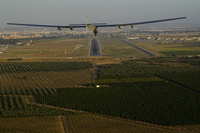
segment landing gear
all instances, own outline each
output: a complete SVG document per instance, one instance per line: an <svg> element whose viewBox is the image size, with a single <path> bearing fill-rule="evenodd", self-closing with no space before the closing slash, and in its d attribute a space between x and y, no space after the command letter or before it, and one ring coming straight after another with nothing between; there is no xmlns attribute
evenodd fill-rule
<svg viewBox="0 0 200 133"><path fill-rule="evenodd" d="M93 32L95 35L96 36L98 32L97 27L96 27Z"/></svg>

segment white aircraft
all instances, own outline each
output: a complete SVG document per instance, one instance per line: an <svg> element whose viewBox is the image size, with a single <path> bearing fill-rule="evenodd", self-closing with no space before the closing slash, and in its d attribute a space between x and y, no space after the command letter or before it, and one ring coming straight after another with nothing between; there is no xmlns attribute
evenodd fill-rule
<svg viewBox="0 0 200 133"><path fill-rule="evenodd" d="M34 24L30 24L14 23L7 23L7 25L13 25L28 26L43 27L55 27L59 29L57 30L61 30L63 28L70 28L68 29L73 30L75 28L88 28L93 31L93 32L95 35L96 36L98 32L97 28L100 27L119 27L121 29L122 26L132 26L130 27L134 28L134 25L139 25L144 24L155 23L169 21L182 19L186 19L186 17L181 17L177 18L172 18L168 19L156 20L150 21L140 22L132 23L118 24L114 24L98 23L93 23L87 24L87 21L86 24L71 24L67 26L61 25L44 25Z"/></svg>

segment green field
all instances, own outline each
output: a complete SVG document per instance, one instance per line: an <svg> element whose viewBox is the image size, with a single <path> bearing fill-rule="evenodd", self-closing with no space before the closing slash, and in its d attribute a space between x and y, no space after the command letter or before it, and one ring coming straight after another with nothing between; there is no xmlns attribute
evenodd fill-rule
<svg viewBox="0 0 200 133"><path fill-rule="evenodd" d="M37 96L37 100L41 103L78 110L82 110L94 113L97 113L105 115L119 117L163 125L177 125L200 124L199 120L200 116L198 112L199 108L199 93L190 90L179 85L182 84L195 89L191 84L195 84L197 88L198 84L199 74L194 75L193 73L199 73L200 71L199 66L184 64L184 59L180 60L164 58L158 59L154 59L150 60L139 60L131 62L127 62L122 64L108 65L98 66L100 67L99 76L97 82L103 87L99 88L67 88L58 90L58 95L53 95ZM179 84L175 84L172 82L157 78L153 75L164 75L165 73L174 77L178 76L182 77L183 82L179 82ZM183 84L188 81L190 84ZM160 63L162 64L157 65L154 63ZM174 80L173 78L169 78L170 80ZM186 77L190 79L189 81Z"/></svg>
<svg viewBox="0 0 200 133"><path fill-rule="evenodd" d="M199 124L199 119L200 117L198 111L200 109L198 104L199 102L199 94L196 94L175 85L161 81L155 82L138 82L135 84L128 83L108 84L113 87L108 88L88 89L81 89L76 88L59 90L59 96L52 95L46 96L38 96L37 99L40 102L44 104L49 104L53 105L77 110L82 110L94 113L97 113L110 116L123 117L121 118L131 119L139 121L143 121L148 122L153 124L170 125Z"/></svg>

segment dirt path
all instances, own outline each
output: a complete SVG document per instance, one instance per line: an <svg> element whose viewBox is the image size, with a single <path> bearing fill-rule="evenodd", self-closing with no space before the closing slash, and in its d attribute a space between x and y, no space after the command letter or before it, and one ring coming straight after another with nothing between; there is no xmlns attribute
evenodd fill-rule
<svg viewBox="0 0 200 133"><path fill-rule="evenodd" d="M71 133L69 127L68 126L67 117L66 116L62 116L61 118L64 129L65 133Z"/></svg>
<svg viewBox="0 0 200 133"><path fill-rule="evenodd" d="M93 83L96 83L97 73L98 68L95 62L93 65L93 80L92 78Z"/></svg>

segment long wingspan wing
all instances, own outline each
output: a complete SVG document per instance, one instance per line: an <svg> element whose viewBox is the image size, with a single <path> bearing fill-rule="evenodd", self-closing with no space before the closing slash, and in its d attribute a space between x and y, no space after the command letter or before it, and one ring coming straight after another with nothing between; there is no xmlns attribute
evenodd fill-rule
<svg viewBox="0 0 200 133"><path fill-rule="evenodd" d="M56 25L46 25L32 24L28 24L14 23L7 23L7 25L14 25L25 26L29 26L42 27L55 27L59 29L60 31L62 27L63 28L70 28L72 30L74 28L84 28L87 26L85 25L70 25L72 26L68 25L70 26Z"/></svg>
<svg viewBox="0 0 200 133"><path fill-rule="evenodd" d="M186 17L180 17L178 18L163 19L161 20L148 21L142 22L133 23L117 24L109 24L109 25L102 23L104 24L99 23L87 24L73 24L68 26L58 25L45 25L33 24L29 24L13 23L6 23L9 25L13 25L28 26L44 27L57 27L60 31L63 28L70 28L68 29L73 30L75 28L85 28L87 27L93 31L96 37L97 32L98 34L97 28L100 27L113 27L117 26L117 27L121 28L121 26L131 26L133 28L134 25L139 25L144 24L155 23L169 21L182 19L186 19Z"/></svg>
<svg viewBox="0 0 200 133"><path fill-rule="evenodd" d="M186 19L186 17L178 17L180 18L175 18L165 19L159 20L149 21L141 22L131 23L121 24L117 24L103 25L93 25L96 27L112 27L119 26L117 27L124 26L128 26L139 25L144 24L155 23L169 21L182 19Z"/></svg>

